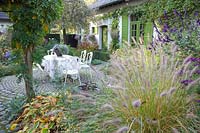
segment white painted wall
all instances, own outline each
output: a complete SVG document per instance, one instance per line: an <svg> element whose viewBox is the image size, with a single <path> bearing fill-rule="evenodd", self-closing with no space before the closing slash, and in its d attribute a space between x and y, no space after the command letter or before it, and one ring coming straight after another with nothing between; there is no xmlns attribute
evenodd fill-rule
<svg viewBox="0 0 200 133"><path fill-rule="evenodd" d="M119 41L121 47L122 44L122 16L119 16L119 25L118 23L119 31Z"/></svg>
<svg viewBox="0 0 200 133"><path fill-rule="evenodd" d="M108 25L107 23L108 29L108 33L107 34L108 38L107 43L108 44L107 48L110 49L110 46L112 42L111 32L112 28L112 19L108 19Z"/></svg>
<svg viewBox="0 0 200 133"><path fill-rule="evenodd" d="M99 49L102 49L102 27L99 26L98 29L98 41Z"/></svg>
<svg viewBox="0 0 200 133"><path fill-rule="evenodd" d="M107 47L109 50L112 41L111 32L112 23L112 19L108 18L110 19L101 20L97 21L97 23L95 24L91 22L90 21L89 33L92 34L92 27L96 27L98 28L98 32L96 36L95 34L99 47L99 49L102 49L102 26L107 26L108 31L107 36L108 40L107 41L107 45L108 43Z"/></svg>

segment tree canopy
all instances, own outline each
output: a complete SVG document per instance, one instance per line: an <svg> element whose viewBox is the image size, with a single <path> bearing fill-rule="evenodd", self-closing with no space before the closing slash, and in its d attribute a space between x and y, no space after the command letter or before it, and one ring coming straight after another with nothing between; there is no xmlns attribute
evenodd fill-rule
<svg viewBox="0 0 200 133"><path fill-rule="evenodd" d="M32 62L33 64L32 56L32 52L35 46L41 44L43 40L45 35L47 34L49 30L49 26L52 22L60 17L62 13L62 0L19 0L1 0L1 3L0 8L4 11L9 11L9 14L8 12L10 18L13 23L12 45L13 48L21 50L23 54L23 59L25 68L23 72L23 76L25 80L26 89L26 93L29 100L33 97L35 96L33 89L32 80Z"/></svg>
<svg viewBox="0 0 200 133"><path fill-rule="evenodd" d="M64 9L62 17L63 28L67 28L65 29L68 30L68 31L72 29L75 30L86 27L89 22L89 19L91 15L91 11L88 7L84 0L64 0Z"/></svg>

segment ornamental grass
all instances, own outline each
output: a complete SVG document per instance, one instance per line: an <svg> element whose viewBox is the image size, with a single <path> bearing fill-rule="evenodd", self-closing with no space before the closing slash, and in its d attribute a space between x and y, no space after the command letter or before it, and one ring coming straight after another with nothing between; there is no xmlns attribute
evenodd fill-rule
<svg viewBox="0 0 200 133"><path fill-rule="evenodd" d="M180 62L176 57L176 46L174 46L170 49L168 49L167 55L162 45L157 44L156 49L152 49L150 50L145 47L141 45L134 48L132 46L126 45L122 48L116 51L111 57L111 68L112 76L116 79L117 89L115 89L117 96L113 101L112 106L114 109L113 113L113 117L116 118L117 117L121 119L121 128L118 129L117 132L133 132L131 131L140 132L165 132L163 133L172 132L199 132L200 130L199 124L200 120L196 114L197 108L194 103L195 96L193 94L192 96L188 95L188 91L190 91L194 85L199 82L200 78L195 79L187 85L182 84L181 81L188 79L189 75L191 75L194 70L189 70L190 62L187 61L189 57L184 60Z"/></svg>

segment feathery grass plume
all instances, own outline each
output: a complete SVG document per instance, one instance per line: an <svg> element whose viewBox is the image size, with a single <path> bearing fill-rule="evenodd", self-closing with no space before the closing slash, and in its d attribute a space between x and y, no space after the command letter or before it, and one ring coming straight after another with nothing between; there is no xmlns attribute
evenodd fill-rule
<svg viewBox="0 0 200 133"><path fill-rule="evenodd" d="M167 91L163 91L162 93L161 91L160 97L163 97L167 95L169 93Z"/></svg>
<svg viewBox="0 0 200 133"><path fill-rule="evenodd" d="M117 96L113 99L112 106L114 108L113 117L118 117L122 120L121 124L128 125L132 122L132 118L141 118L141 123L134 123L131 127L130 131L141 132L171 132L171 127L178 129L182 128L183 132L188 132L190 128L194 128L200 129L197 125L198 125L199 120L186 119L187 110L192 107L193 103L188 104L187 101L188 94L186 88L191 88L194 84L198 82L198 79L193 81L192 83L187 86L180 83L189 77L191 72L189 69L190 63L187 61L189 57L182 62L177 59L176 54L176 46L172 45L171 49L166 51L165 47L158 43L155 45L155 49L148 50L145 46L136 44L136 49L129 45L123 45L123 47L115 52L111 57L111 65L110 69L112 77L116 79L118 82L117 86L121 85L123 89L113 90L116 92ZM133 104L133 99L139 99L140 101L137 108ZM195 123L193 127L189 127L191 122ZM152 120L150 123L147 119ZM165 94L168 97L164 97Z"/></svg>
<svg viewBox="0 0 200 133"><path fill-rule="evenodd" d="M172 133L180 133L177 129L172 127Z"/></svg>
<svg viewBox="0 0 200 133"><path fill-rule="evenodd" d="M120 128L115 132L118 133L127 133L127 132L129 128L126 126L124 126Z"/></svg>
<svg viewBox="0 0 200 133"><path fill-rule="evenodd" d="M101 108L102 111L114 111L114 109L111 104L106 104L108 103L104 104Z"/></svg>
<svg viewBox="0 0 200 133"><path fill-rule="evenodd" d="M141 100L139 98L138 100L134 100L132 103L133 107L137 108L141 106Z"/></svg>
<svg viewBox="0 0 200 133"><path fill-rule="evenodd" d="M103 124L103 127L106 127L110 125L116 125L114 126L120 125L121 121L121 119L120 118L116 118L114 119L105 121Z"/></svg>
<svg viewBox="0 0 200 133"><path fill-rule="evenodd" d="M173 94L174 91L175 93L176 89L177 88L173 87L171 88L170 89L168 92L169 95Z"/></svg>

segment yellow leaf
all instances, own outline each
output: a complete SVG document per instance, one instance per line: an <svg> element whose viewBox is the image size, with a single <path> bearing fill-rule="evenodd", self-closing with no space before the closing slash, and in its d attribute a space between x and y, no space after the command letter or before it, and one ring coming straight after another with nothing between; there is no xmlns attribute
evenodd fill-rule
<svg viewBox="0 0 200 133"><path fill-rule="evenodd" d="M44 31L47 32L48 32L48 26L49 25L45 24L43 26Z"/></svg>
<svg viewBox="0 0 200 133"><path fill-rule="evenodd" d="M17 41L16 46L17 47L15 48L20 49L20 47L21 47L19 43Z"/></svg>
<svg viewBox="0 0 200 133"><path fill-rule="evenodd" d="M41 131L41 133L48 133L48 128L43 128Z"/></svg>
<svg viewBox="0 0 200 133"><path fill-rule="evenodd" d="M44 98L43 96L36 96L36 99L41 100L45 99Z"/></svg>
<svg viewBox="0 0 200 133"><path fill-rule="evenodd" d="M16 129L14 128L16 128L18 124L12 124L10 127L11 132L12 131Z"/></svg>
<svg viewBox="0 0 200 133"><path fill-rule="evenodd" d="M32 19L36 19L36 16L32 16Z"/></svg>
<svg viewBox="0 0 200 133"><path fill-rule="evenodd" d="M26 132L28 128L27 124L23 129L23 132Z"/></svg>
<svg viewBox="0 0 200 133"><path fill-rule="evenodd" d="M42 123L44 123L48 122L48 119L40 119L38 120Z"/></svg>
<svg viewBox="0 0 200 133"><path fill-rule="evenodd" d="M51 120L49 121L55 121L56 117L55 116L51 116L49 119Z"/></svg>
<svg viewBox="0 0 200 133"><path fill-rule="evenodd" d="M35 108L40 108L42 105L43 104L37 103L32 106Z"/></svg>

